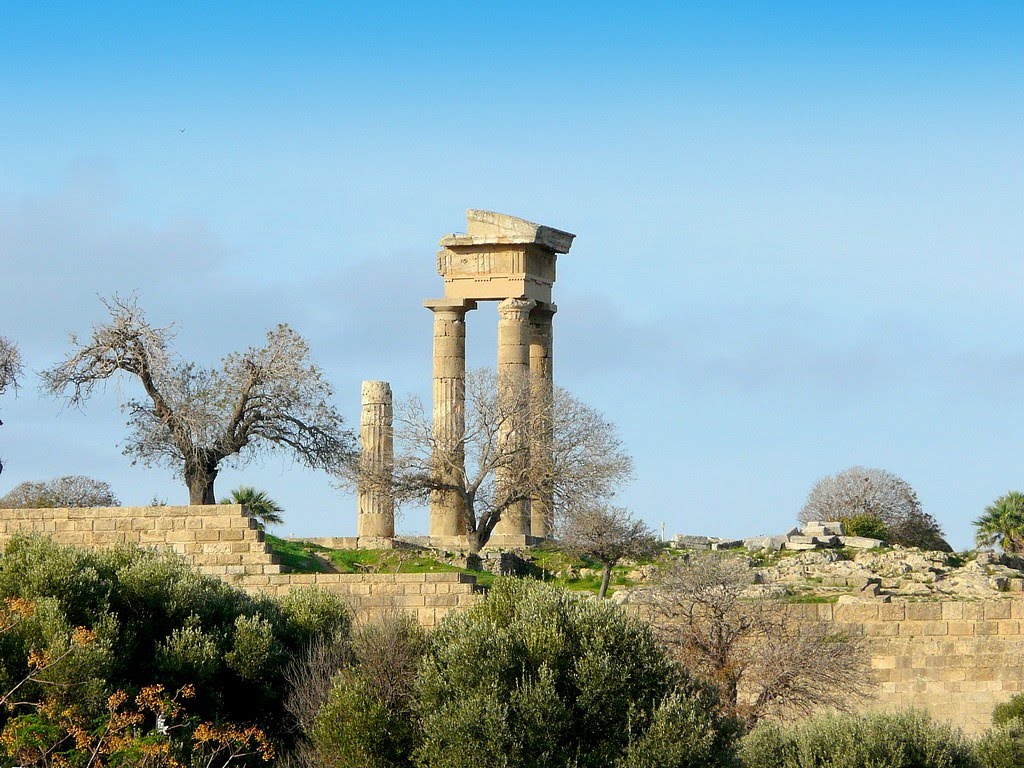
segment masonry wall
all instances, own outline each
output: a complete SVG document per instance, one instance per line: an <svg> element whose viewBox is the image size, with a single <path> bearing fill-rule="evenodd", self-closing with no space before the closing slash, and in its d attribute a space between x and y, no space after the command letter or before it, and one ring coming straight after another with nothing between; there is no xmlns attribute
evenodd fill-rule
<svg viewBox="0 0 1024 768"><path fill-rule="evenodd" d="M411 612L424 627L434 627L448 611L468 608L474 600L475 578L457 573L407 574L285 574L264 540L264 534L239 505L208 505L51 509L0 509L0 549L17 532L46 534L61 544L101 548L127 543L172 551L188 558L202 573L217 577L248 592L282 595L294 588L315 586L346 598L358 621L372 620L391 608Z"/></svg>
<svg viewBox="0 0 1024 768"><path fill-rule="evenodd" d="M124 543L169 550L188 557L202 573L223 578L250 575L280 574L281 568L264 541L264 535L253 519L245 515L240 504L196 506L165 506L55 509L0 509L0 548L17 532L47 534L60 544L102 548Z"/></svg>
<svg viewBox="0 0 1024 768"><path fill-rule="evenodd" d="M867 603L840 605L796 605L791 608L799 616L835 622L836 626L867 638L877 696L867 709L925 708L935 717L962 727L967 733L977 733L990 727L992 708L1024 689L1024 597L1005 598L974 602L958 601Z"/></svg>
<svg viewBox="0 0 1024 768"><path fill-rule="evenodd" d="M46 534L62 544L104 548L124 542L175 551L191 560L201 572L218 577L251 593L262 592L281 595L294 588L315 586L346 597L359 621L372 619L390 608L411 611L425 627L435 627L448 612L467 609L475 602L475 578L456 573L404 574L284 574L264 541L263 534L237 504L184 507L129 507L69 509L0 509L0 548L18 531ZM1024 596L979 601L862 602L842 605L819 604L793 605L788 608L799 618L833 621L837 628L866 637L878 697L867 706L878 710L917 706L972 733L989 727L992 708L1024 689Z"/></svg>
<svg viewBox="0 0 1024 768"><path fill-rule="evenodd" d="M470 608L477 599L475 592L476 577L453 572L445 573L377 574L294 574L246 576L235 582L237 586L251 593L261 592L280 596L295 588L314 586L342 596L348 601L358 621L372 621L387 611L396 609L409 612L426 628L435 627L448 612Z"/></svg>

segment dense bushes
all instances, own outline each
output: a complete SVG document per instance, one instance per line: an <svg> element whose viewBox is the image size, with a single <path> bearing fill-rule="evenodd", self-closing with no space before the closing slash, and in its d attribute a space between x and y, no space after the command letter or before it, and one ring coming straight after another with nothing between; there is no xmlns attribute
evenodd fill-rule
<svg viewBox="0 0 1024 768"><path fill-rule="evenodd" d="M821 716L787 727L772 723L762 723L742 740L741 755L746 768L978 768L978 762L971 744L955 728L932 721L925 713L911 711L892 714L874 714L865 716L835 715Z"/></svg>
<svg viewBox="0 0 1024 768"><path fill-rule="evenodd" d="M1024 765L1024 694L1018 694L994 708L992 716L994 727L983 735L977 742L976 749L984 768L1019 768Z"/></svg>
<svg viewBox="0 0 1024 768"><path fill-rule="evenodd" d="M366 660L359 661L337 678L335 688L317 720L315 739L321 749L320 764L339 766L428 766L440 768L557 766L643 768L733 765L738 722L719 714L717 695L709 685L692 679L667 658L646 626L629 618L616 606L584 600L535 581L498 579L487 598L468 612L449 615L430 638L414 672L405 664L401 676L412 682L387 699L370 677Z"/></svg>
<svg viewBox="0 0 1024 768"><path fill-rule="evenodd" d="M317 754L316 764L341 767L386 768L409 765L418 734L412 707L417 668L426 650L427 640L425 633L407 614L390 613L379 623L359 627L353 634L349 663L334 677L326 702L316 715L311 735Z"/></svg>
<svg viewBox="0 0 1024 768"><path fill-rule="evenodd" d="M191 684L197 693L188 710L203 719L258 724L273 736L281 734L284 665L315 637L348 634L350 618L339 598L320 592L298 591L281 601L251 597L219 581L196 573L182 558L128 547L98 551L59 546L47 538L15 536L5 547L0 563L0 602L19 598L34 609L0 636L0 690L7 691L30 673L30 653L64 660L48 669L44 680L29 680L17 694L22 701L37 702L48 696L58 704L68 702L93 715L107 710L110 693L122 689L131 698L148 685L161 685L169 692ZM90 629L93 637L67 654L76 626Z"/></svg>

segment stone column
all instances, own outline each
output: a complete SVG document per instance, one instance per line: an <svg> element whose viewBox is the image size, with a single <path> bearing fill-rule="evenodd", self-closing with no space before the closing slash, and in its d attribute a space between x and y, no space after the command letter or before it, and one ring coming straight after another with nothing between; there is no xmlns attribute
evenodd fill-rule
<svg viewBox="0 0 1024 768"><path fill-rule="evenodd" d="M553 331L552 320L557 308L553 303L538 302L530 314L530 407L531 419L530 452L531 472L549 472L553 461ZM552 534L554 518L554 486L547 478L538 492L533 494L530 504L531 526L531 535L535 537L548 537Z"/></svg>
<svg viewBox="0 0 1024 768"><path fill-rule="evenodd" d="M517 477L529 463L529 436L527 432L529 401L530 333L529 315L537 302L531 299L509 298L499 303L497 384L500 410L502 418L499 428L498 442L502 452L513 459L510 463L499 468L496 478L498 494L521 480ZM494 531L497 535L528 536L531 530L529 501L521 501L505 509Z"/></svg>
<svg viewBox="0 0 1024 768"><path fill-rule="evenodd" d="M362 406L360 425L360 436L361 446L358 503L358 537L394 538L394 501L390 489L394 462L392 393L388 381L363 381L361 390Z"/></svg>
<svg viewBox="0 0 1024 768"><path fill-rule="evenodd" d="M462 299L439 299L423 302L434 314L433 434L434 438L432 468L436 482L458 486L464 483L465 391L465 345L466 341L465 314L476 307L476 302ZM463 497L455 491L435 490L430 495L430 537L466 536L466 512Z"/></svg>

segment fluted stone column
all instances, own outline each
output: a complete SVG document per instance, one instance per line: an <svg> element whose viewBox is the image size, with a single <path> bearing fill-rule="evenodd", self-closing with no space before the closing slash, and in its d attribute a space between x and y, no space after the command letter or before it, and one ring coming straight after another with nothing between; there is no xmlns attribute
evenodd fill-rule
<svg viewBox="0 0 1024 768"><path fill-rule="evenodd" d="M392 391L387 381L363 381L361 391L362 407L360 423L361 465L358 499L358 537L394 538L394 500L390 488L394 463Z"/></svg>
<svg viewBox="0 0 1024 768"><path fill-rule="evenodd" d="M532 496L530 504L531 535L535 537L549 537L552 532L554 517L554 488L549 476L553 460L553 331L552 320L557 308L554 304L539 302L530 314L530 410L531 414L530 455L532 473L544 472L545 479L540 489Z"/></svg>
<svg viewBox="0 0 1024 768"><path fill-rule="evenodd" d="M521 481L516 475L528 461L529 452L528 417L530 354L530 312L538 303L531 299L509 298L499 303L497 384L500 410L503 414L512 414L513 418L504 418L499 426L498 442L504 454L519 458L511 466L500 466L496 478L499 496L507 487ZM497 535L529 536L531 531L529 504L528 499L506 508L494 530Z"/></svg>
<svg viewBox="0 0 1024 768"><path fill-rule="evenodd" d="M423 302L434 314L433 429L434 433L433 464L432 468L437 482L457 486L464 482L465 392L465 345L466 341L465 314L476 307L476 302L462 299L439 299ZM430 537L465 536L467 530L465 518L466 512L463 497L455 491L433 490L430 499Z"/></svg>

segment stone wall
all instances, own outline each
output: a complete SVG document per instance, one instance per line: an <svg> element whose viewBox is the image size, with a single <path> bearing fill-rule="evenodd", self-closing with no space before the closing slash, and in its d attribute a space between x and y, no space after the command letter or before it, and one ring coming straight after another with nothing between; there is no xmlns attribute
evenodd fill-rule
<svg viewBox="0 0 1024 768"><path fill-rule="evenodd" d="M124 543L172 551L186 557L204 574L215 576L250 593L286 594L290 589L313 585L346 598L358 620L371 620L390 608L410 611L424 627L434 627L447 612L468 607L474 600L475 578L456 573L400 574L284 574L253 519L244 514L241 505L209 505L52 509L0 509L0 549L17 532L46 534L60 544L102 548Z"/></svg>
<svg viewBox="0 0 1024 768"><path fill-rule="evenodd" d="M415 616L421 625L428 628L435 627L448 612L470 608L475 602L475 577L453 572L442 573L360 574L295 574L244 576L233 583L251 593L261 592L280 596L295 588L314 586L342 596L348 601L358 621L373 621L386 611L396 609L408 612Z"/></svg>
<svg viewBox="0 0 1024 768"><path fill-rule="evenodd" d="M0 548L17 532L49 534L59 544L92 547L108 547L123 543L170 550L187 557L203 573L224 578L281 573L281 567L265 543L264 536L253 519L245 515L240 504L196 506L165 506L55 509L0 509Z"/></svg>
<svg viewBox="0 0 1024 768"><path fill-rule="evenodd" d="M889 710L911 707L926 709L935 717L962 727L966 732L977 733L990 727L992 708L1024 689L1024 599L1016 597L979 601L939 601L806 605L791 606L798 616L835 622L838 627L867 637L877 697L867 708Z"/></svg>
<svg viewBox="0 0 1024 768"><path fill-rule="evenodd" d="M788 607L797 617L835 622L836 628L863 635L868 642L877 696L868 708L887 709L916 706L974 733L989 726L993 706L1024 690L1024 596L973 601L862 601L844 604L799 604ZM204 573L216 576L251 593L285 594L290 589L314 585L347 598L358 620L369 620L390 609L410 610L425 627L433 627L449 612L468 608L475 602L475 578L457 573L397 574L283 574L259 531L238 505L140 507L0 510L0 548L17 531L43 533L62 544L105 548L123 542L171 550L187 557Z"/></svg>

